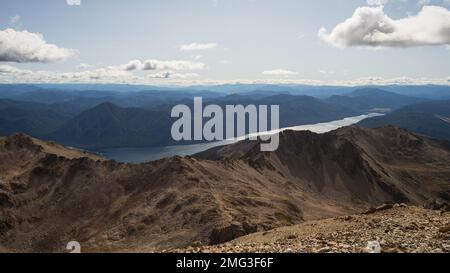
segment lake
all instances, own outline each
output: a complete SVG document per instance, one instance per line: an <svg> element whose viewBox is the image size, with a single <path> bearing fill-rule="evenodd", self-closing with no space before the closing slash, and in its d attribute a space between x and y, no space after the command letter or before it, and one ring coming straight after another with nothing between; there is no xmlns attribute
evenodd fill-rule
<svg viewBox="0 0 450 273"><path fill-rule="evenodd" d="M120 148L104 149L98 152L101 155L106 158L115 160L119 162L132 163L141 163L158 160L164 158L176 156L186 156L195 154L216 147L231 144L243 140L245 137L237 138L237 139L206 143L189 145L183 145L147 148ZM382 114L374 113L357 116L329 122L307 125L303 125L284 128L274 131L267 132L259 134L272 134L286 130L293 130L297 131L308 130L317 133L325 133L343 127L355 124L364 119L376 116L380 116Z"/></svg>

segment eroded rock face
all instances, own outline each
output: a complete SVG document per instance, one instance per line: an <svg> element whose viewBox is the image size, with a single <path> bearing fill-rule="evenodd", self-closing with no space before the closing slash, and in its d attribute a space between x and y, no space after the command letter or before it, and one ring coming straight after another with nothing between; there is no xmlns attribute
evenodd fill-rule
<svg viewBox="0 0 450 273"><path fill-rule="evenodd" d="M239 237L247 235L252 233L257 232L257 228L255 225L251 225L247 223L233 222L227 225L213 229L210 236L210 244L214 245L224 243L232 240Z"/></svg>
<svg viewBox="0 0 450 273"><path fill-rule="evenodd" d="M8 137L5 142L5 148L10 149L8 150L21 149L25 149L34 152L38 152L42 151L42 147L33 142L33 140L29 137L23 134L15 134Z"/></svg>
<svg viewBox="0 0 450 273"><path fill-rule="evenodd" d="M450 203L447 201L441 198L431 198L425 203L424 207L428 209L435 210L440 210L444 212L446 212L450 211Z"/></svg>
<svg viewBox="0 0 450 273"><path fill-rule="evenodd" d="M5 191L1 190L0 191L0 209L10 208L16 205L16 202L13 196L9 193Z"/></svg>
<svg viewBox="0 0 450 273"><path fill-rule="evenodd" d="M15 227L17 221L13 214L8 210L2 209L0 209L0 236L1 236L7 232Z"/></svg>
<svg viewBox="0 0 450 273"><path fill-rule="evenodd" d="M4 234L15 227L16 223L16 219L14 215L11 210L11 209L17 205L17 202L14 196L9 192L9 188L7 184L1 181L0 182L0 236Z"/></svg>

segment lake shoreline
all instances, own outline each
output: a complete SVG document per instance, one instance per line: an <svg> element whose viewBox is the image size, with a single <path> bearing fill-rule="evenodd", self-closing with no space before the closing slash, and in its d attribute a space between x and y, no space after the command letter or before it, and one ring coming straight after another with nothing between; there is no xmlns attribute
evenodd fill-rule
<svg viewBox="0 0 450 273"><path fill-rule="evenodd" d="M219 141L185 145L177 145L158 147L130 147L92 150L90 151L109 159L124 163L144 163L166 158L177 156L190 156L216 147L228 145L241 141L249 137L247 136L234 139ZM344 127L353 125L365 119L383 115L378 113L371 113L363 115L355 116L333 121L321 123L288 127L283 128L273 131L258 133L257 135L275 134L286 130L303 131L310 131L316 133L325 133Z"/></svg>

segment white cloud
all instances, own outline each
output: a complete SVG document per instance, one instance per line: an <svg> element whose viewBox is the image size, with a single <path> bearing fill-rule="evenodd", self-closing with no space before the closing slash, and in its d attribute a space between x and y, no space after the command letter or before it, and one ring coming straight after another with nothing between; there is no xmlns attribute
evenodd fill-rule
<svg viewBox="0 0 450 273"><path fill-rule="evenodd" d="M75 51L70 49L60 48L56 45L47 43L41 34L37 33L33 33L26 31L16 31L12 29L7 29L0 32L0 62L37 63L35 62L46 63L56 62L65 60L75 55Z"/></svg>
<svg viewBox="0 0 450 273"><path fill-rule="evenodd" d="M194 78L200 76L195 73L179 73L168 70L142 76L135 75L128 71L122 69L118 66L111 66L97 69L78 72L63 72L65 73L49 71L34 71L22 69L13 66L5 65L0 65L0 79L2 82L45 83L69 83L73 82L92 83L132 83L136 82L145 83L152 79L159 79L163 80L174 79L181 79L181 80Z"/></svg>
<svg viewBox="0 0 450 273"><path fill-rule="evenodd" d="M325 28L321 28L319 32L319 38L329 44L338 48L353 47L403 47L426 46L450 44L450 11L445 8L436 6L425 6L417 15L397 20L392 19L384 13L383 6L377 7L360 7L354 12L353 16L344 22L339 24L329 33Z"/></svg>
<svg viewBox="0 0 450 273"><path fill-rule="evenodd" d="M179 46L180 51L195 51L212 49L217 47L218 45L215 43L192 43L190 44L184 44Z"/></svg>
<svg viewBox="0 0 450 273"><path fill-rule="evenodd" d="M265 71L262 73L263 75L280 76L287 76L298 75L298 73L297 72L281 69L277 69L275 70L271 70Z"/></svg>
<svg viewBox="0 0 450 273"><path fill-rule="evenodd" d="M89 65L91 64L82 63L78 65L78 68L81 69L87 69L93 66Z"/></svg>
<svg viewBox="0 0 450 273"><path fill-rule="evenodd" d="M171 71L166 71L158 73L148 75L148 78L159 79L170 79L168 78L177 79L185 79L198 77L199 75L195 73L175 73Z"/></svg>
<svg viewBox="0 0 450 273"><path fill-rule="evenodd" d="M387 4L390 1L388 0L367 0L367 4L373 6L379 6Z"/></svg>
<svg viewBox="0 0 450 273"><path fill-rule="evenodd" d="M395 78L367 77L344 81L332 80L294 79L284 78L251 80L245 79L225 80L203 79L194 79L200 75L193 73L179 73L171 71L163 71L141 76L133 75L131 72L120 69L116 66L112 66L98 69L79 72L60 73L49 71L34 71L22 69L7 65L0 65L0 81L4 83L117 83L140 84L177 84L181 85L222 84L242 83L255 84L296 84L319 85L349 86L372 85L389 85L393 84L416 85L433 84L446 85L450 86L450 77L438 78L417 78L401 77Z"/></svg>
<svg viewBox="0 0 450 273"><path fill-rule="evenodd" d="M8 77L16 82L52 82L56 83L65 82L94 82L98 80L101 80L105 82L117 82L119 79L124 80L132 80L133 76L127 72L122 70L119 70L113 67L109 67L79 72L64 72L64 73L49 71L33 71L21 69L12 66L4 65L0 65L0 76Z"/></svg>
<svg viewBox="0 0 450 273"><path fill-rule="evenodd" d="M127 71L140 70L142 69L143 65L141 61L139 60L133 60L127 63L128 64L123 65L123 69Z"/></svg>
<svg viewBox="0 0 450 273"><path fill-rule="evenodd" d="M383 6L387 4L392 2L401 4L405 4L410 1L413 2L410 0L366 0L367 4L371 6ZM419 7L427 5L448 5L450 4L450 0L412 0L418 2L415 4Z"/></svg>
<svg viewBox="0 0 450 273"><path fill-rule="evenodd" d="M0 65L0 74L8 74L21 75L30 74L33 72L29 70L25 70L17 68L13 66L7 65Z"/></svg>
<svg viewBox="0 0 450 273"><path fill-rule="evenodd" d="M421 6L428 5L431 3L431 0L418 0L417 6Z"/></svg>
<svg viewBox="0 0 450 273"><path fill-rule="evenodd" d="M157 60L147 60L143 61L137 60L133 60L128 63L122 66L124 70L128 71L139 70L197 70L201 70L205 68L205 64L200 62L196 62L180 60L171 60L167 61Z"/></svg>
<svg viewBox="0 0 450 273"><path fill-rule="evenodd" d="M0 65L0 82L24 82L47 83L51 82L58 83L82 82L113 83L130 83L139 82L144 83L152 79L158 79L162 80L173 79L185 80L199 76L198 74L184 72L191 70L200 70L204 68L205 64L196 62L177 60L168 61L156 60L148 60L144 61L136 60L132 60L126 64L120 65L115 65L94 69L88 69L93 66L81 63L78 68L84 71L70 72L34 71L21 69L10 65ZM150 70L155 72L147 75L143 73Z"/></svg>
<svg viewBox="0 0 450 273"><path fill-rule="evenodd" d="M81 4L81 0L66 0L67 5L72 6L80 6Z"/></svg>

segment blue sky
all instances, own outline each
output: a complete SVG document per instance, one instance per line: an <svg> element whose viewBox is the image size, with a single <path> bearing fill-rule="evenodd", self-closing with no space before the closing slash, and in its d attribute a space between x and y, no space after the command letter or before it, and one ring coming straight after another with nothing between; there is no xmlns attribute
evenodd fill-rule
<svg viewBox="0 0 450 273"><path fill-rule="evenodd" d="M289 82L331 84L341 83L356 84L369 82L390 83L394 82L447 83L450 75L450 0L274 0L80 0L70 0L71 5L65 0L0 0L0 82L116 82L162 84L182 83L187 84L233 82ZM372 29L364 29L373 19L381 29L387 24L386 33L373 35ZM347 20L353 20L339 28L334 28ZM414 18L402 23L407 17ZM319 35L320 28L326 29ZM424 16L417 16L422 11Z"/></svg>

